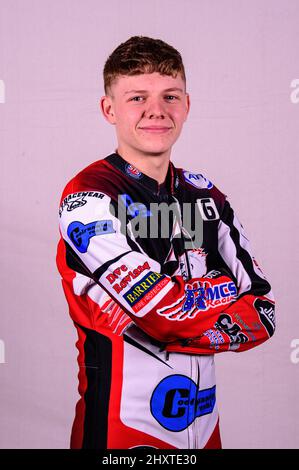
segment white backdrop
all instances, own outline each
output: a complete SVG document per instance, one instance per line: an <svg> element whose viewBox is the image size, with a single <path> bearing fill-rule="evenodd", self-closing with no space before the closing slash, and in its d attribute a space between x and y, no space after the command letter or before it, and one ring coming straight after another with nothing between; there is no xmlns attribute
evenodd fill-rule
<svg viewBox="0 0 299 470"><path fill-rule="evenodd" d="M181 137L173 149L172 160L178 166L205 174L227 195L245 227L255 254L272 285L277 302L277 332L270 342L244 353L225 353L216 357L218 393L223 448L299 448L299 352L291 348L291 341L299 338L298 291L298 201L299 57L299 2L295 0L130 0L0 0L0 58L1 244L0 394L0 448L67 448L77 397L76 333L69 316L55 263L56 245L58 238L58 205L61 192L66 182L82 168L114 151L116 143L114 129L101 117L97 102L103 93L102 70L105 60L118 44L135 35L145 35L164 40L178 49L183 56L187 75L187 89L191 97L191 111Z"/></svg>

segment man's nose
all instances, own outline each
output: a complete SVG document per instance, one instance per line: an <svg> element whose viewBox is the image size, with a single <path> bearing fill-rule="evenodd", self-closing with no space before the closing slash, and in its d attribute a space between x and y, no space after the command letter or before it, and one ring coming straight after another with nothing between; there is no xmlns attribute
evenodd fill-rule
<svg viewBox="0 0 299 470"><path fill-rule="evenodd" d="M164 118L166 113L164 103L159 100L150 100L152 101L148 101L147 106L145 113L148 118L156 118L154 117Z"/></svg>

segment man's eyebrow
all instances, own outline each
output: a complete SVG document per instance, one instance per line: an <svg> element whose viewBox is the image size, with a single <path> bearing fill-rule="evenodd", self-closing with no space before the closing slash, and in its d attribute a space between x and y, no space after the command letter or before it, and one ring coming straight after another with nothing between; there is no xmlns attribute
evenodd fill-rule
<svg viewBox="0 0 299 470"><path fill-rule="evenodd" d="M161 91L163 92L178 91L179 91L183 93L184 92L183 89L177 87L174 87L170 88L167 89ZM147 90L129 90L124 93L125 96L125 94L134 93L146 93L149 91Z"/></svg>

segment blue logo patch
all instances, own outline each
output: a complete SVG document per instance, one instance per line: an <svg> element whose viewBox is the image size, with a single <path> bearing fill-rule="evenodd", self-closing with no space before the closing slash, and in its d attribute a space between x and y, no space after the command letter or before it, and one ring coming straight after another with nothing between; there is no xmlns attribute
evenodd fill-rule
<svg viewBox="0 0 299 470"><path fill-rule="evenodd" d="M216 385L208 389L203 390L199 390L194 381L183 375L171 375L162 380L155 389L152 395L150 404L151 408L151 412L155 419L166 429L174 432L178 432L185 429L198 417L212 413L216 402Z"/></svg>
<svg viewBox="0 0 299 470"><path fill-rule="evenodd" d="M184 171L184 176L186 181L193 185L195 187L201 189L210 189L213 187L213 183L201 174L194 174L188 171Z"/></svg>
<svg viewBox="0 0 299 470"><path fill-rule="evenodd" d="M205 282L211 287L204 287L200 286L196 288L193 283L188 289L188 283L185 288L186 296L186 300L183 306L182 310L183 312L188 311L195 305L198 309L202 310L206 310L210 306L217 305L217 301L223 300L227 299L229 301L233 297L237 296L237 290L235 285L232 281L228 283L222 283L213 287L209 282Z"/></svg>
<svg viewBox="0 0 299 470"><path fill-rule="evenodd" d="M88 224L84 224L78 221L74 221L68 226L67 233L68 236L78 251L82 253L86 253L89 245L90 239L95 236L110 233L115 233L113 226L112 220L103 220L101 221L95 221Z"/></svg>

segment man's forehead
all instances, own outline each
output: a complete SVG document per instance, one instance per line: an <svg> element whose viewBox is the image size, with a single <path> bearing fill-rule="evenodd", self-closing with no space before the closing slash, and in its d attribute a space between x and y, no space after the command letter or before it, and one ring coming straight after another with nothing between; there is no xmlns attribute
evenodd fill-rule
<svg viewBox="0 0 299 470"><path fill-rule="evenodd" d="M134 76L121 75L117 77L113 85L121 94L125 94L137 92L156 91L177 91L184 92L184 82L179 72L175 78L171 76L166 75L162 75L156 72L150 74L144 73L146 74L132 75Z"/></svg>

